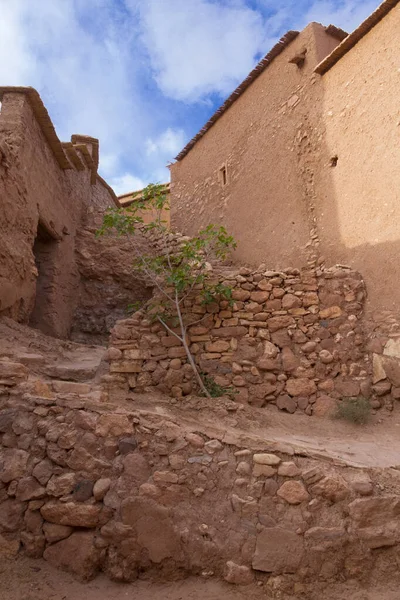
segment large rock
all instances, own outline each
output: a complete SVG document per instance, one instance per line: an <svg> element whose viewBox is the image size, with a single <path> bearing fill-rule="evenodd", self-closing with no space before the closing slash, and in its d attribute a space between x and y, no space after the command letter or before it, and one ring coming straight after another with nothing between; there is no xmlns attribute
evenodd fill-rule
<svg viewBox="0 0 400 600"><path fill-rule="evenodd" d="M43 485L47 484L53 473L53 465L51 461L47 459L44 459L35 466L32 473L35 478Z"/></svg>
<svg viewBox="0 0 400 600"><path fill-rule="evenodd" d="M337 406L337 401L329 396L327 395L321 395L316 401L313 406L313 415L319 417L324 417L331 416L334 412Z"/></svg>
<svg viewBox="0 0 400 600"><path fill-rule="evenodd" d="M18 530L21 528L23 521L23 515L26 508L26 504L15 500L8 499L0 504L0 532L13 532Z"/></svg>
<svg viewBox="0 0 400 600"><path fill-rule="evenodd" d="M77 532L70 535L69 537L50 546L46 549L43 556L49 562L55 567L65 570L77 576L83 580L90 580L95 576L100 564L101 552L94 546L94 534L90 532Z"/></svg>
<svg viewBox="0 0 400 600"><path fill-rule="evenodd" d="M252 562L253 569L266 572L279 574L284 573L295 573L301 564L304 552L304 547L302 538L294 532L278 527L267 527L257 535L256 548Z"/></svg>
<svg viewBox="0 0 400 600"><path fill-rule="evenodd" d="M355 500L349 505L349 514L351 521L349 532L354 535L359 539L368 547L373 549L382 547L395 545L400 542L400 498L397 496L381 496L383 497L363 498Z"/></svg>
<svg viewBox="0 0 400 600"><path fill-rule="evenodd" d="M26 501L30 500L43 498L46 494L46 489L39 484L37 480L33 477L25 477L19 480L16 495L16 499L20 501Z"/></svg>
<svg viewBox="0 0 400 600"><path fill-rule="evenodd" d="M127 525L133 528L137 536L137 541L141 547L147 550L150 560L155 563L159 563L168 558L179 560L182 556L182 551L179 534L175 531L169 510L165 507L158 505L152 500L146 497L136 497L134 498L128 498L121 503L121 516L123 524Z"/></svg>
<svg viewBox="0 0 400 600"><path fill-rule="evenodd" d="M72 527L68 526L51 523L43 523L43 531L47 542L51 544L57 542L66 538L70 536L74 530Z"/></svg>
<svg viewBox="0 0 400 600"><path fill-rule="evenodd" d="M74 488L76 479L76 473L67 473L59 476L52 476L48 483L46 488L48 495L59 497L66 495L71 493Z"/></svg>
<svg viewBox="0 0 400 600"><path fill-rule="evenodd" d="M63 503L59 503L54 501L50 501L41 508L41 514L46 521L53 523L75 527L93 528L99 524L102 510L102 505L98 504L93 505L89 505L71 502Z"/></svg>
<svg viewBox="0 0 400 600"><path fill-rule="evenodd" d="M26 474L27 466L29 455L26 451L12 448L13 449L5 449L0 452L0 481L7 484L13 480L18 479Z"/></svg>
<svg viewBox="0 0 400 600"><path fill-rule="evenodd" d="M299 481L287 481L282 484L276 494L290 504L298 504L309 499L309 495L306 489L303 484Z"/></svg>
<svg viewBox="0 0 400 600"><path fill-rule="evenodd" d="M14 386L23 381L27 379L29 371L23 364L6 360L0 360L0 385L10 386Z"/></svg>
<svg viewBox="0 0 400 600"><path fill-rule="evenodd" d="M310 379L306 378L299 378L295 379L289 379L286 383L286 390L289 395L294 396L309 396L315 393L317 389L314 381Z"/></svg>
<svg viewBox="0 0 400 600"><path fill-rule="evenodd" d="M310 491L314 495L318 495L332 502L338 502L345 499L348 495L350 491L348 485L344 479L338 475L334 476L327 476L322 479L312 487Z"/></svg>
<svg viewBox="0 0 400 600"><path fill-rule="evenodd" d="M9 560L15 559L19 551L20 544L19 540L9 540L0 535L0 560L6 559Z"/></svg>
<svg viewBox="0 0 400 600"><path fill-rule="evenodd" d="M239 585L247 585L251 584L254 580L254 576L250 568L246 566L237 564L232 561L227 561L225 569L225 574L224 579L229 583Z"/></svg>
<svg viewBox="0 0 400 600"><path fill-rule="evenodd" d="M97 422L96 429L96 435L103 437L110 436L119 437L124 435L128 435L133 433L133 426L126 415L116 414L104 414L99 417Z"/></svg>

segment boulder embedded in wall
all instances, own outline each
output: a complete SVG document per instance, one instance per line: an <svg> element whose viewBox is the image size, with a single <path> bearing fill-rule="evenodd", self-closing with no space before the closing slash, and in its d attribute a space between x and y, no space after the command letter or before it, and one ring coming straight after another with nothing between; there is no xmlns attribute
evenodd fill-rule
<svg viewBox="0 0 400 600"><path fill-rule="evenodd" d="M104 414L99 417L97 422L96 431L96 435L103 437L109 436L113 436L118 437L124 435L133 434L133 426L126 415L116 414Z"/></svg>
<svg viewBox="0 0 400 600"><path fill-rule="evenodd" d="M13 480L18 479L27 473L26 472L29 454L23 450L15 449L5 449L0 452L0 480L4 483L8 483Z"/></svg>
<svg viewBox="0 0 400 600"><path fill-rule="evenodd" d="M8 560L15 559L19 551L20 544L19 540L9 540L0 535L0 560L6 559Z"/></svg>
<svg viewBox="0 0 400 600"><path fill-rule="evenodd" d="M69 537L50 546L46 549L43 556L51 564L55 567L65 570L75 575L84 580L89 580L94 577L99 567L101 555L100 550L95 547L94 542L94 534L90 532L77 532L70 535Z"/></svg>
<svg viewBox="0 0 400 600"><path fill-rule="evenodd" d="M291 372L296 370L300 365L300 361L298 357L296 357L292 350L288 347L284 347L282 350L282 356L281 354L282 362L282 367L285 372Z"/></svg>
<svg viewBox="0 0 400 600"><path fill-rule="evenodd" d="M42 498L46 495L46 489L39 484L37 480L33 477L25 477L19 480L16 495L16 499L20 501L25 501Z"/></svg>
<svg viewBox="0 0 400 600"><path fill-rule="evenodd" d="M23 519L24 512L26 508L26 504L19 502L15 500L8 499L0 504L0 532L13 532L18 530L22 527Z"/></svg>
<svg viewBox="0 0 400 600"><path fill-rule="evenodd" d="M0 360L0 385L14 386L23 381L27 379L29 371L23 364L5 360Z"/></svg>
<svg viewBox="0 0 400 600"><path fill-rule="evenodd" d="M225 573L224 579L229 583L239 585L247 585L251 584L254 580L254 576L249 567L242 565L237 564L232 561L228 561L226 564Z"/></svg>
<svg viewBox="0 0 400 600"><path fill-rule="evenodd" d="M382 366L388 380L396 387L400 387L400 360L394 357L388 356L382 356Z"/></svg>
<svg viewBox="0 0 400 600"><path fill-rule="evenodd" d="M178 560L182 558L182 552L179 535L174 529L172 520L168 509L157 504L149 498L137 497L135 498L128 498L121 503L121 515L123 524L131 526L136 532L138 545L147 550L151 561L155 563L159 563L167 558L172 558Z"/></svg>
<svg viewBox="0 0 400 600"><path fill-rule="evenodd" d="M348 495L350 491L348 486L345 480L338 475L336 476L326 476L312 487L310 491L313 495L317 495L322 497L333 502L338 502L345 499Z"/></svg>
<svg viewBox="0 0 400 600"><path fill-rule="evenodd" d="M396 339L391 338L393 339L389 339L385 345L383 350L383 354L386 356L394 357L400 359L400 338Z"/></svg>
<svg viewBox="0 0 400 600"><path fill-rule="evenodd" d="M383 358L382 356L377 354L373 354L372 365L373 377L372 382L373 380L373 384L375 384L382 380L386 379L386 375L383 364Z"/></svg>
<svg viewBox="0 0 400 600"><path fill-rule="evenodd" d="M276 494L290 504L298 504L309 499L309 495L306 489L303 484L299 481L287 481L282 484Z"/></svg>
<svg viewBox="0 0 400 600"><path fill-rule="evenodd" d="M398 496L384 496L378 497L365 498L354 500L349 506L349 514L351 521L351 525L349 531L359 539L367 546L373 549L388 546L392 546L400 541L400 526L399 522L400 506L400 500Z"/></svg>
<svg viewBox="0 0 400 600"><path fill-rule="evenodd" d="M306 378L300 378L296 379L289 379L286 383L286 390L290 396L308 396L314 394L317 390L315 382L313 380Z"/></svg>
<svg viewBox="0 0 400 600"><path fill-rule="evenodd" d="M292 531L277 527L267 527L257 535L256 548L252 562L253 569L266 572L279 574L282 573L295 573L299 567L303 558L304 550L303 539L298 535Z"/></svg>
<svg viewBox="0 0 400 600"><path fill-rule="evenodd" d="M61 503L50 501L41 508L42 517L47 521L57 524L75 527L82 527L89 528L96 527L99 523L102 510L102 505L98 504L93 505L89 505L71 502Z"/></svg>
<svg viewBox="0 0 400 600"><path fill-rule="evenodd" d="M332 415L335 410L337 406L337 401L329 396L327 395L323 395L318 397L316 401L313 405L313 415L319 417L326 417Z"/></svg>
<svg viewBox="0 0 400 600"><path fill-rule="evenodd" d="M73 533L74 529L70 526L60 525L52 523L47 523L47 522L43 524L43 530L47 543L54 543L64 539L68 537Z"/></svg>

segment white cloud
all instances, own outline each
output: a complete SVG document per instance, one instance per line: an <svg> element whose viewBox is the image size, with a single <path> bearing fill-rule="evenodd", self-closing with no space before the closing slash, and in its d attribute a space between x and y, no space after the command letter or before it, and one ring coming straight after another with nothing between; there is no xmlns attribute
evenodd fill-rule
<svg viewBox="0 0 400 600"><path fill-rule="evenodd" d="M126 172L124 175L108 179L108 182L118 196L126 193L143 189L147 184L147 182L145 182L141 179Z"/></svg>
<svg viewBox="0 0 400 600"><path fill-rule="evenodd" d="M311 21L316 21L327 25L332 23L350 33L376 9L378 4L378 0L347 0L343 1L331 0L316 0L304 15L304 24Z"/></svg>
<svg viewBox="0 0 400 600"><path fill-rule="evenodd" d="M254 64L254 58L261 48L265 49L267 45L263 19L260 13L249 8L241 1L218 3L207 0L144 0L139 4L143 30L143 39L148 51L154 75L159 86L163 93L170 98L191 102L197 101L211 93L228 94L236 84L248 74Z"/></svg>
<svg viewBox="0 0 400 600"><path fill-rule="evenodd" d="M169 128L156 138L148 138L146 142L146 149L147 155L157 154L161 156L171 158L181 150L184 145L185 138L185 134L182 129L174 130Z"/></svg>

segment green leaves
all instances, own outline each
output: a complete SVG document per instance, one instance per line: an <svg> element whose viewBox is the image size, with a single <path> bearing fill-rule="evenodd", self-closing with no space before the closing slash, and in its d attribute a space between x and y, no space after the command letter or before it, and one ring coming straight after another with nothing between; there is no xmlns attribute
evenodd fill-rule
<svg viewBox="0 0 400 600"><path fill-rule="evenodd" d="M139 194L134 194L132 203L126 207L108 209L104 216L102 227L96 232L97 236L113 233L130 238L134 255L132 263L134 269L143 271L160 293L152 303L146 305L146 312L152 322L158 321L167 330L181 340L200 387L205 395L209 397L221 395L224 390L209 378L201 378L186 341L186 328L195 322L201 321L204 317L190 323L185 322L186 309L181 309L181 303L194 296L200 296L204 306L224 299L233 304L231 288L213 280L210 275L209 261L214 259L225 260L231 250L236 248L236 243L233 237L229 235L224 227L211 224L199 231L197 235L183 240L177 248L170 245L170 231L163 216L169 209L168 190L165 185L150 184ZM136 241L138 231L157 240L158 253L143 253L143 244ZM134 311L135 303L128 308Z"/></svg>

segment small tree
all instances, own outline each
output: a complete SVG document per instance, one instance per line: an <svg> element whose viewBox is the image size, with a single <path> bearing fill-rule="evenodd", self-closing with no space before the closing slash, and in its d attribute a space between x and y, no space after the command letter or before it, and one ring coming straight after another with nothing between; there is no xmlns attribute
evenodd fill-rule
<svg viewBox="0 0 400 600"><path fill-rule="evenodd" d="M124 208L109 208L104 216L103 224L97 233L101 235L114 231L120 236L125 236L130 240L135 258L132 266L144 272L152 282L159 292L158 301L147 307L152 319L156 320L171 334L181 342L200 388L207 397L211 396L193 357L187 342L187 332L188 328L204 320L209 314L188 322L183 302L195 293L200 297L204 305L224 299L232 303L232 293L231 288L211 280L208 260L212 258L224 260L231 249L236 248L236 243L224 227L211 224L199 231L197 235L191 238L185 238L177 251L172 252L169 241L170 233L163 215L169 208L169 201L164 186L151 184L143 190L141 199ZM144 254L137 233L152 236L160 243L162 250L159 254ZM142 216L147 213L151 215L151 221L146 223Z"/></svg>

